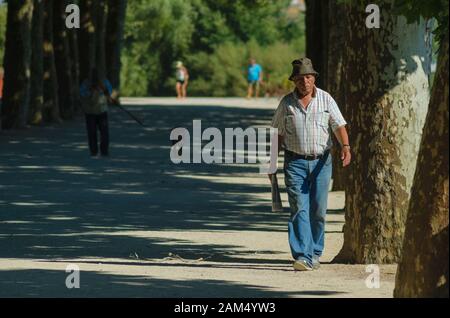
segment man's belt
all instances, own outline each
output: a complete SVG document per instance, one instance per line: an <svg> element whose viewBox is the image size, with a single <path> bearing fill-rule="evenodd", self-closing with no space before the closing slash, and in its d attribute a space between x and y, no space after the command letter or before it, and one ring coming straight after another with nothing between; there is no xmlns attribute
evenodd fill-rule
<svg viewBox="0 0 450 318"><path fill-rule="evenodd" d="M285 149L286 154L288 154L296 159L301 159L310 161L319 159L327 157L330 151L328 150L327 149L324 153L317 155L306 155L298 154L289 150Z"/></svg>

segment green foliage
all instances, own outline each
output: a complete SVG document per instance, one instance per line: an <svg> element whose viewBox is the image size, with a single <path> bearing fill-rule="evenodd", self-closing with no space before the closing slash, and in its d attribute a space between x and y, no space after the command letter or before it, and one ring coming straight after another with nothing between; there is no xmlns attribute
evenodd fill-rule
<svg viewBox="0 0 450 318"><path fill-rule="evenodd" d="M193 0L192 4L195 14L193 17L195 31L192 37L191 47L195 48L198 50L212 52L215 46L219 45L222 43L235 40L235 37L228 25L225 16L219 11L214 11L207 6L205 6L202 0Z"/></svg>
<svg viewBox="0 0 450 318"><path fill-rule="evenodd" d="M436 28L434 33L437 35L439 42L442 41L448 31L449 7L449 0L429 0L425 1L419 0L395 0L395 5L396 13L404 15L407 18L408 22L413 22L417 21L421 18L428 19L436 19L438 23L438 27Z"/></svg>
<svg viewBox="0 0 450 318"><path fill-rule="evenodd" d="M290 44L281 43L277 43L267 46L262 46L254 40L252 40L246 44L225 43L219 46L213 54L209 54L201 52L190 57L187 62L191 65L192 81L190 90L193 95L204 95L221 97L224 96L245 96L247 87L247 74L248 58L254 57L258 63L263 66L264 82L261 88L262 94L268 93L272 95L278 92L285 92L291 88L291 82L288 81L288 77L291 70L290 63L293 59L298 58L300 49Z"/></svg>
<svg viewBox="0 0 450 318"><path fill-rule="evenodd" d="M304 18L302 13L287 11L291 0L238 0L234 1L216 0L129 0L125 30L125 38L122 59L122 94L130 96L173 95L175 82L174 75L174 62L181 59L189 70L191 79L189 89L190 95L231 96L245 96L247 60L251 56L255 57L269 76L265 88L268 92L290 84L285 82L289 72L291 60L301 55L304 51Z"/></svg>
<svg viewBox="0 0 450 318"><path fill-rule="evenodd" d="M7 13L7 8L6 4L0 4L0 65L3 65L4 52L6 33Z"/></svg>
<svg viewBox="0 0 450 318"><path fill-rule="evenodd" d="M262 44L269 44L283 38L283 31L281 22L281 18L283 11L288 5L290 1L285 0L281 1L256 0L250 1L227 1L205 0L206 4L215 10L223 13L229 26L241 41L246 42L253 38Z"/></svg>
<svg viewBox="0 0 450 318"><path fill-rule="evenodd" d="M438 26L433 33L438 37L438 42L442 41L448 31L449 11L449 0L443 0L386 0L387 3L392 3L393 7L393 11L392 14L400 16L401 15L407 18L408 23L418 22L420 18L427 19L436 19ZM361 5L363 6L368 4L367 1L361 0L336 0L340 3L347 4Z"/></svg>
<svg viewBox="0 0 450 318"><path fill-rule="evenodd" d="M139 95L144 96L152 92L162 91L166 89L161 79L168 78L174 59L185 54L189 48L194 27L192 21L193 10L189 2L182 0L137 0L129 2L124 38L124 51L122 57L123 67L121 77L123 95L135 96Z"/></svg>

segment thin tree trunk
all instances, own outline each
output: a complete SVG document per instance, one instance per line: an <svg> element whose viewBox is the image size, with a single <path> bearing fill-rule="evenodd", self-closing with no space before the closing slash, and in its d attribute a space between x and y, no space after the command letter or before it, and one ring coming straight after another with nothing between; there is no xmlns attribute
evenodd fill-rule
<svg viewBox="0 0 450 318"><path fill-rule="evenodd" d="M317 22L320 23L321 31L320 30L321 36L320 40L321 42L321 51L319 51L320 57L319 68L321 69L320 78L318 84L321 85L321 88L327 91L329 90L328 86L328 73L329 71L328 67L329 49L330 51L329 42L329 38L332 26L334 29L334 25L330 24L330 18L331 18L329 10L330 6L330 2L333 2L333 0L320 0L320 21ZM333 15L334 13L330 13Z"/></svg>
<svg viewBox="0 0 450 318"><path fill-rule="evenodd" d="M345 104L343 101L343 81L341 80L342 62L344 51L346 13L343 4L336 1L324 0L307 1L307 13L306 17L307 31L307 56L312 58L315 69L320 73L316 83L319 87L329 92L337 102L345 118ZM340 158L340 147L333 147L332 153L333 161L333 191L343 191L345 182L344 175L345 171L342 167L342 162ZM334 144L338 146L337 138L333 137Z"/></svg>
<svg viewBox="0 0 450 318"><path fill-rule="evenodd" d="M53 24L53 14L54 0L46 0L44 3L44 73L44 106L45 110L44 115L44 120L52 122L61 122L58 95L58 82L55 61L54 43L53 32L54 31Z"/></svg>
<svg viewBox="0 0 450 318"><path fill-rule="evenodd" d="M70 50L68 31L65 25L65 21L67 16L65 9L69 2L65 0L54 1L54 38L55 60L58 82L58 98L60 106L60 111L63 118L68 119L72 117L74 112L73 84L72 68L72 64Z"/></svg>
<svg viewBox="0 0 450 318"><path fill-rule="evenodd" d="M97 15L96 42L96 64L100 79L106 77L106 59L105 52L106 40L106 36L107 18L108 14L106 0L98 1Z"/></svg>
<svg viewBox="0 0 450 318"><path fill-rule="evenodd" d="M440 50L437 70L420 150L409 209L403 248L403 255L398 267L394 297L449 297L449 143L448 139L449 129L449 112L448 108L449 100L449 37L448 32Z"/></svg>
<svg viewBox="0 0 450 318"><path fill-rule="evenodd" d="M344 65L345 101L349 108L347 113L350 126L350 140L353 146L353 160L348 172L348 182L346 186L346 208L344 234L344 246L334 261L350 263L373 263L377 264L398 262L401 255L406 218L419 147L429 99L428 76L431 54L431 48L427 44L426 22L407 24L404 17L394 16L392 12L392 0L379 1L381 27L377 29L365 28L364 4L347 4L347 15L350 22L347 26L348 40Z"/></svg>
<svg viewBox="0 0 450 318"><path fill-rule="evenodd" d="M31 51L31 34L33 11L33 0L27 0L23 1L8 1L7 26L5 48L4 67L5 71L4 80L4 89L2 111L2 125L3 129L23 128L26 124L30 97L30 73Z"/></svg>
<svg viewBox="0 0 450 318"><path fill-rule="evenodd" d="M78 114L81 110L81 104L79 92L80 76L79 50L78 49L78 34L76 30L68 30L69 37L70 53L71 55L72 67L73 87L72 85L73 90L72 94L74 99L74 112Z"/></svg>
<svg viewBox="0 0 450 318"><path fill-rule="evenodd" d="M328 7L328 0L306 0L306 16L305 20L306 28L306 56L312 60L315 69L319 74L319 76L316 80L316 85L326 90L325 83L326 85L324 74L325 70L326 46L327 41L325 41L328 31L326 30L328 26L327 19L328 14L326 11Z"/></svg>
<svg viewBox="0 0 450 318"><path fill-rule="evenodd" d="M44 11L44 7L43 0L34 0L34 7L32 29L32 61L31 76L30 107L28 119L28 122L33 125L37 125L41 124L43 118L42 114L44 99L43 72L44 74L43 53L43 47L44 17L43 19Z"/></svg>
<svg viewBox="0 0 450 318"><path fill-rule="evenodd" d="M74 105L74 113L81 113L81 103L79 94L80 74L79 52L78 43L78 29L67 29L69 41L69 50L71 62L72 70L71 68L72 80L72 93ZM75 4L79 5L79 1L74 1L70 1Z"/></svg>
<svg viewBox="0 0 450 318"><path fill-rule="evenodd" d="M90 75L90 71L96 64L96 13L98 5L98 1L92 0L80 0L81 20L81 27L78 39L79 51L79 59L80 81L87 79Z"/></svg>
<svg viewBox="0 0 450 318"><path fill-rule="evenodd" d="M123 40L127 2L127 0L108 0L108 16L106 38L106 76L110 81L116 94L120 89L120 81L121 59L121 52Z"/></svg>
<svg viewBox="0 0 450 318"><path fill-rule="evenodd" d="M328 13L329 29L328 27L326 68L325 77L327 91L329 92L336 101L344 117L347 118L346 105L344 98L344 87L345 83L342 79L343 63L343 58L346 46L345 43L346 35L345 37L347 19L344 5L335 1L329 1ZM345 190L345 172L347 170L342 168L342 162L340 158L340 147L337 146L332 149L333 165L333 191L341 191ZM339 144L333 136L335 146Z"/></svg>

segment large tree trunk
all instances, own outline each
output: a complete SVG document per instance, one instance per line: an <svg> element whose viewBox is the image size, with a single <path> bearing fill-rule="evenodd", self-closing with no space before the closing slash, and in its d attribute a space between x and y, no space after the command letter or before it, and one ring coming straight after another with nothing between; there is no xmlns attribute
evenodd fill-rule
<svg viewBox="0 0 450 318"><path fill-rule="evenodd" d="M121 51L123 39L126 12L127 0L108 0L108 16L106 38L106 76L110 81L116 94L120 89L120 81L121 59Z"/></svg>
<svg viewBox="0 0 450 318"><path fill-rule="evenodd" d="M80 80L81 82L86 79L90 77L90 70L95 67L96 61L96 13L98 5L98 1L92 0L80 0L81 20L81 27L78 39L79 53L79 60Z"/></svg>
<svg viewBox="0 0 450 318"><path fill-rule="evenodd" d="M31 76L30 107L28 121L30 124L37 125L41 124L43 118L42 114L44 99L43 72L44 74L43 53L43 47L44 41L43 37L44 27L44 5L43 0L34 0L34 8L32 28L32 59Z"/></svg>
<svg viewBox="0 0 450 318"><path fill-rule="evenodd" d="M54 2L54 38L55 60L58 82L58 98L60 106L60 110L61 114L64 119L69 119L73 116L75 105L74 107L73 85L74 85L72 71L72 65L68 32L65 23L67 15L65 11L66 6L70 3L66 0L59 0Z"/></svg>
<svg viewBox="0 0 450 318"><path fill-rule="evenodd" d="M45 121L56 122L61 122L58 95L58 82L55 61L54 43L53 30L54 32L53 23L53 14L54 0L46 0L44 3L44 111L45 109L44 116Z"/></svg>
<svg viewBox="0 0 450 318"><path fill-rule="evenodd" d="M449 297L449 143L448 139L449 129L449 112L448 108L449 100L449 39L448 32L440 50L438 65L419 155L407 220L402 258L398 267L394 297Z"/></svg>
<svg viewBox="0 0 450 318"><path fill-rule="evenodd" d="M348 106L347 114L350 125L350 140L353 146L353 160L348 172L348 181L346 185L346 204L344 234L344 246L334 261L350 263L389 263L398 262L401 255L406 218L419 147L429 99L428 75L432 48L427 45L426 23L406 24L406 18L392 15L392 1L379 1L381 28L371 29L365 27L365 6L349 4L347 8L348 26L348 42L346 48L344 78L346 84L345 101Z"/></svg>
<svg viewBox="0 0 450 318"><path fill-rule="evenodd" d="M30 94L30 72L31 50L31 34L33 11L33 0L27 0L23 1L8 1L7 27L5 47L4 66L5 71L4 80L4 88L2 112L1 120L3 129L21 128L26 125Z"/></svg>

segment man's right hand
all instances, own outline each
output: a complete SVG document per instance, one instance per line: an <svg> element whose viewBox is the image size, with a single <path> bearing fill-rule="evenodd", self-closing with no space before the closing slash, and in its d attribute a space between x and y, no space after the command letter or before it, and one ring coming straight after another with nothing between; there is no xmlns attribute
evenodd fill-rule
<svg viewBox="0 0 450 318"><path fill-rule="evenodd" d="M342 167L345 167L349 165L351 161L351 154L350 147L345 146L345 147L342 148L341 153Z"/></svg>

